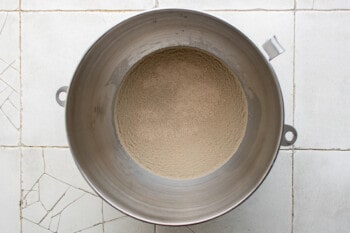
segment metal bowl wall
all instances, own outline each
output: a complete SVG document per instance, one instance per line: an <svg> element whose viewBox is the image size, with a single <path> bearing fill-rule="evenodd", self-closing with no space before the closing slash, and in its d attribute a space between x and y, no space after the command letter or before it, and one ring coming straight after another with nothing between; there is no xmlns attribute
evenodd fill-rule
<svg viewBox="0 0 350 233"><path fill-rule="evenodd" d="M212 16L200 12L176 9L164 9L146 12L128 19L111 29L96 42L85 55L77 69L69 89L66 108L66 123L69 143L77 164L85 178L98 194L115 207L129 215L148 222L169 225L181 225L197 223L214 218L234 208L247 198L261 183L272 166L279 148L283 127L283 104L279 84L273 71L263 56L250 40L232 26ZM222 167L207 176L190 180L173 180L157 176L147 171L134 162L121 146L114 124L114 114L115 96L125 75L132 66L143 57L157 50L176 46L188 46L207 51L226 63L239 79L245 92L248 103L248 125L243 141L234 156Z"/></svg>

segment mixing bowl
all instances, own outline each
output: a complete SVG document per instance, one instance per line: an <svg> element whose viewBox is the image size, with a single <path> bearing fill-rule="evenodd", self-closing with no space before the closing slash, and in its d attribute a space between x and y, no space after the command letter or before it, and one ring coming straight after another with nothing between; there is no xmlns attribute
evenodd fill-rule
<svg viewBox="0 0 350 233"><path fill-rule="evenodd" d="M286 146L291 145L295 142L297 135L294 128L284 124L284 109L281 91L277 78L269 62L255 45L244 35L231 25L206 13L182 9L160 9L145 12L130 18L115 26L98 39L87 52L81 61L68 88L64 86L58 90L56 97L59 104L65 106L67 135L71 150L79 170L94 190L107 202L121 211L140 220L163 225L184 225L197 223L214 218L236 207L251 195L261 184L271 168L281 145ZM179 180L166 178L153 174L136 163L128 154L121 144L115 128L114 115L115 97L123 79L132 66L149 54L161 49L178 46L185 46L203 50L223 61L239 80L246 96L248 105L248 119L246 131L243 140L238 149L228 162L210 174L194 179ZM263 46L271 59L283 51L274 37ZM67 92L67 100L61 100L61 92ZM292 131L292 139L287 141L285 134Z"/></svg>

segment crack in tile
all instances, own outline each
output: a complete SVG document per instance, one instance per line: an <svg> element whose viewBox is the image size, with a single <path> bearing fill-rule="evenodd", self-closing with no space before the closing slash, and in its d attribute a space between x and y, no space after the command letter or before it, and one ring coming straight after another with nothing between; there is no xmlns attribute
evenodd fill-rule
<svg viewBox="0 0 350 233"><path fill-rule="evenodd" d="M13 90L0 106L0 109L3 114L14 128L18 131L19 131L19 127L18 129L15 124L12 120L10 116L8 116L6 112L3 109L3 108L6 102L7 103L8 103L15 108L15 111L16 109L18 113L19 111L19 109L13 104L9 98L13 93Z"/></svg>
<svg viewBox="0 0 350 233"><path fill-rule="evenodd" d="M103 208L104 210L103 206L103 202L104 202L102 198L101 200L101 209L102 223L102 232L104 233L104 211Z"/></svg>
<svg viewBox="0 0 350 233"><path fill-rule="evenodd" d="M60 210L57 214L50 216L49 223L49 227L47 228L41 225L45 219L54 209L60 202L71 188L75 188L70 186L65 190L64 194L61 195L52 207L48 210L47 211L43 204L40 200L38 201L47 212L46 213L39 221L40 222L36 223L28 219L31 222L43 228L52 232L56 232L58 231L61 218L61 214L71 205L83 197L87 193L84 193L72 201L67 204L64 208ZM56 231L52 231L51 228L52 222L54 218L55 218L58 217L58 220L57 227Z"/></svg>
<svg viewBox="0 0 350 233"><path fill-rule="evenodd" d="M26 206L22 208L24 209L33 205L34 204L39 202L39 200L36 201L28 205L26 204L28 203L24 203L25 205ZM24 200L24 201L28 202L25 200Z"/></svg>
<svg viewBox="0 0 350 233"><path fill-rule="evenodd" d="M116 220L120 220L120 219L128 217L129 216L126 215L122 216L112 219L105 221L102 222L104 223L108 223Z"/></svg>
<svg viewBox="0 0 350 233"><path fill-rule="evenodd" d="M60 213L57 225L56 231L57 233L60 226L61 216L61 215ZM51 217L51 219L52 219L52 218Z"/></svg>
<svg viewBox="0 0 350 233"><path fill-rule="evenodd" d="M7 91L7 85L5 88L0 91L0 94L4 92L6 89Z"/></svg>
<svg viewBox="0 0 350 233"><path fill-rule="evenodd" d="M37 188L38 193L38 197L39 201L41 200L40 197L40 179L43 177L44 173L43 173L38 180L38 185L37 183L38 190Z"/></svg>
<svg viewBox="0 0 350 233"><path fill-rule="evenodd" d="M57 232L57 229L55 229L54 231L53 227L54 229L53 223L54 217L53 219L51 215L48 220L47 218L48 221L49 219L49 224L47 226L43 226L44 223L40 223L43 225L40 225L46 228L52 232ZM56 217L58 218L59 221L60 216ZM56 225L58 223L57 221ZM57 226L55 227L57 228Z"/></svg>
<svg viewBox="0 0 350 233"><path fill-rule="evenodd" d="M79 190L92 195L96 197L99 197L97 194L93 193L81 188L70 184L62 180L47 173L44 173L54 179L56 179L56 180L72 187Z"/></svg>
<svg viewBox="0 0 350 233"><path fill-rule="evenodd" d="M51 229L52 218L51 216L49 224L48 229Z"/></svg>
<svg viewBox="0 0 350 233"><path fill-rule="evenodd" d="M8 96L7 100L18 112L19 110L11 100ZM11 95L13 92L9 95L11 96Z"/></svg>
<svg viewBox="0 0 350 233"><path fill-rule="evenodd" d="M49 231L53 233L56 233L52 231L51 230L46 228L42 226L37 223L36 223L29 219L25 217L23 217L21 218L31 223L36 225L41 228Z"/></svg>
<svg viewBox="0 0 350 233"><path fill-rule="evenodd" d="M38 191L39 193L39 201L40 199L40 193L39 190L40 192L39 188L39 181L44 174L44 173L39 176L39 177L34 183L30 189L29 189L27 194L25 196L24 194L23 200L25 200L28 195L31 191L33 191L35 190L33 189L36 185L37 183L38 185L38 190L36 190L34 191ZM26 191L28 190L24 190L22 191Z"/></svg>
<svg viewBox="0 0 350 233"><path fill-rule="evenodd" d="M42 202L41 203L40 197L39 195L39 202L43 208L47 213L46 212L45 217L49 211L50 210L47 210ZM39 221L39 222L40 223L42 220ZM39 191L39 193L40 193L40 192Z"/></svg>
<svg viewBox="0 0 350 233"><path fill-rule="evenodd" d="M56 214L52 216L51 217L50 224L52 220L52 219L56 217L57 215L59 219L60 220L58 220L56 232L58 232L60 224L61 218L63 211L69 207L71 205L80 199L85 195L87 194L85 193L83 193L83 194L79 196L79 197L75 199L64 207L61 211Z"/></svg>
<svg viewBox="0 0 350 233"><path fill-rule="evenodd" d="M62 210L55 215L52 216L52 218L62 214L64 210L74 203L80 199L85 195L87 194L85 193L84 193L77 198L64 207Z"/></svg>
<svg viewBox="0 0 350 233"><path fill-rule="evenodd" d="M11 97L15 92L12 90L8 95L3 101L4 102L0 103L0 108L2 112L2 113L7 119L12 126L13 126L18 132L20 128L18 128L12 118L6 113L4 109L3 109L6 103L7 103L13 107L15 109L12 111L16 111L16 113L19 113L20 111L16 104L12 102ZM7 87L0 92L0 93L5 92L3 91L7 90Z"/></svg>
<svg viewBox="0 0 350 233"><path fill-rule="evenodd" d="M5 19L3 23L2 24L0 31L0 36L2 33L8 18L8 13L6 13Z"/></svg>
<svg viewBox="0 0 350 233"><path fill-rule="evenodd" d="M1 105L0 109L3 114L8 120L13 127L18 131L19 131L19 127L18 129L12 121L10 117L3 111L2 107ZM7 102L6 100L5 102Z"/></svg>
<svg viewBox="0 0 350 233"><path fill-rule="evenodd" d="M68 187L65 192L61 195L51 208L48 210L47 211L47 212L39 222L40 224L46 217L54 208L62 199L66 194L70 188L71 187ZM52 219L53 218L51 218L50 223ZM45 206L44 209L46 210Z"/></svg>
<svg viewBox="0 0 350 233"><path fill-rule="evenodd" d="M103 222L99 222L101 223L97 223L93 225L79 230L74 232L74 233L78 233L83 231L86 230L90 229L99 225L103 225Z"/></svg>
<svg viewBox="0 0 350 233"><path fill-rule="evenodd" d="M38 190L34 190L34 189L31 191L27 191L26 198L21 197L21 209L24 209L29 207L38 202L39 202L39 194ZM22 194L25 191L27 190L22 190ZM28 195L33 195L30 197L28 197Z"/></svg>
<svg viewBox="0 0 350 233"><path fill-rule="evenodd" d="M7 63L8 62L0 57L0 61L7 65L8 65L14 70L18 72L19 72L18 69L11 64Z"/></svg>
<svg viewBox="0 0 350 233"><path fill-rule="evenodd" d="M3 105L9 100L9 97L8 97L0 104L0 108L4 106Z"/></svg>
<svg viewBox="0 0 350 233"><path fill-rule="evenodd" d="M43 165L44 175L46 172L46 166L45 157L44 150L42 147L42 155Z"/></svg>
<svg viewBox="0 0 350 233"><path fill-rule="evenodd" d="M2 75L15 63L16 59L13 61L4 68L0 73L0 75Z"/></svg>
<svg viewBox="0 0 350 233"><path fill-rule="evenodd" d="M19 94L17 90L5 81L4 80L0 78L0 81L4 83L6 85L11 89L17 93L18 94Z"/></svg>
<svg viewBox="0 0 350 233"><path fill-rule="evenodd" d="M188 226L184 226L193 233L196 233Z"/></svg>

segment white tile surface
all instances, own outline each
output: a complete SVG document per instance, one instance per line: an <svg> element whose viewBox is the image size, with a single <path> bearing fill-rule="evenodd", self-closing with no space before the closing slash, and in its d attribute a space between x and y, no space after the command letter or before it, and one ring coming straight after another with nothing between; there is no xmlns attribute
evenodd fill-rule
<svg viewBox="0 0 350 233"><path fill-rule="evenodd" d="M23 38L24 48L29 47L29 42L31 45L29 51L23 50L23 75L24 79L23 104L23 143L27 145L67 145L64 123L64 112L55 102L54 95L59 86L68 85L75 68L84 52L103 32L116 23L131 14L106 13L102 14L91 13L87 14L67 13L62 14L58 13L39 13L35 14L29 13L23 16ZM293 66L293 14L289 12L280 13L266 12L216 13L214 14L225 19L237 27L253 39L256 44L260 46L273 35L277 35L287 52L272 61L281 83L285 99L286 113L286 122L292 123L292 98L293 90L292 76ZM78 20L72 19L79 15ZM43 84L48 88L42 89ZM62 27L69 23L69 27ZM32 33L33 29L39 33ZM33 46L32 41L37 41ZM39 116L39 111L44 113Z"/></svg>
<svg viewBox="0 0 350 233"><path fill-rule="evenodd" d="M44 150L45 166L45 170L47 174L57 179L62 182L67 183L76 188L87 192L94 193L90 187L80 173L74 161L69 149L61 148L63 149L56 149L48 148Z"/></svg>
<svg viewBox="0 0 350 233"><path fill-rule="evenodd" d="M101 224L98 225L90 228L88 228L84 230L80 231L80 233L102 233L103 231L103 225Z"/></svg>
<svg viewBox="0 0 350 233"><path fill-rule="evenodd" d="M86 183L77 168L68 149L66 148L23 148L22 165L23 194L22 214L26 222L22 225L23 233L30 233L38 231L47 231L63 233L81 232L94 233L101 233L103 222L106 222L109 232L128 230L130 232L149 232L148 229L152 228L153 233L153 225L147 224L127 217L104 202L96 195ZM121 218L125 219L117 222Z"/></svg>
<svg viewBox="0 0 350 233"><path fill-rule="evenodd" d="M167 226L161 226L157 225L156 228L156 233L194 233L194 232L190 227L190 226L175 227Z"/></svg>
<svg viewBox="0 0 350 233"><path fill-rule="evenodd" d="M29 220L34 223L38 224L44 219L47 212L41 202L40 201L32 204L33 205L26 206L23 208L22 209L22 217L27 220ZM24 200L26 200L25 198Z"/></svg>
<svg viewBox="0 0 350 233"><path fill-rule="evenodd" d="M130 0L126 1L120 0L73 0L75 1L69 0L49 0L51 1L43 0L22 0L22 9L29 10L89 10L99 9L116 10L139 10L148 9L154 7L154 0Z"/></svg>
<svg viewBox="0 0 350 233"><path fill-rule="evenodd" d="M296 8L299 9L313 9L315 6L315 0L296 0Z"/></svg>
<svg viewBox="0 0 350 233"><path fill-rule="evenodd" d="M210 12L215 16L219 17L238 28L241 31L250 38L263 53L267 57L266 53L262 48L262 44L275 35L286 50L287 51L271 61L271 64L275 70L281 86L284 100L285 114L285 123L292 125L293 113L293 52L294 48L293 41L293 12Z"/></svg>
<svg viewBox="0 0 350 233"><path fill-rule="evenodd" d="M85 195L85 192L81 191L81 190L70 187L67 191L62 197L52 210L52 216L59 216L65 209L65 208L81 198L81 197Z"/></svg>
<svg viewBox="0 0 350 233"><path fill-rule="evenodd" d="M104 221L111 221L111 220L119 218L125 216L125 215L108 204L109 203L103 202L103 211Z"/></svg>
<svg viewBox="0 0 350 233"><path fill-rule="evenodd" d="M57 231L57 226L56 222L59 222L55 220L60 218L58 217L60 216L53 217L52 213L50 212L45 216L44 217L42 221L41 219L40 226L41 226L52 231Z"/></svg>
<svg viewBox="0 0 350 233"><path fill-rule="evenodd" d="M85 52L96 39L112 26L138 12L122 12L130 10L149 9L155 7L179 7L206 10L234 25L249 37L259 47L274 34L286 49L285 53L271 62L278 76L284 96L287 124L293 124L293 49L296 48L295 67L295 126L299 134L296 148L334 149L334 151L296 151L294 165L294 233L320 233L347 232L350 227L350 202L347 198L350 194L350 151L335 151L341 149L350 149L350 91L350 67L347 63L350 59L350 12L339 9L350 9L350 0L296 0L296 9L311 10L296 12L295 41L294 45L294 11L280 11L294 9L294 0L245 1L173 0L133 0L129 1L113 0L21 0L22 9L35 11L22 13L22 87L20 89L19 12L5 12L19 8L19 0L0 0L0 184L3 189L0 198L0 232L21 233L79 232L84 233L154 233L154 225L135 220L114 209L97 196L82 177L76 166L68 149L56 146L67 146L64 122L64 110L55 103L55 92L60 86L68 85L77 65ZM157 226L157 233L218 233L291 232L292 214L292 170L291 151L282 151L272 171L264 183L252 197L234 211L209 222L188 227L169 227ZM21 126L23 145L40 147L19 147ZM20 113L21 107L23 120L21 125ZM20 208L22 208L22 222L20 218ZM22 190L22 204L19 204ZM22 107L20 93L22 89ZM66 10L79 12L62 12ZM116 12L101 12L105 10Z"/></svg>
<svg viewBox="0 0 350 233"><path fill-rule="evenodd" d="M22 17L22 37L23 49L22 53L23 101L23 142L25 145L66 146L67 144L64 121L64 109L59 106L55 100L55 94L58 88L69 84L76 67L84 54L91 45L107 30L119 22L136 13L24 13Z"/></svg>
<svg viewBox="0 0 350 233"><path fill-rule="evenodd" d="M19 115L20 117L19 106L20 82L19 75L19 14L15 12L9 13L1 12L0 15L0 133L0 145L10 145L14 146L19 144L19 134L20 122ZM0 1L0 8L4 5L11 7L10 1Z"/></svg>
<svg viewBox="0 0 350 233"><path fill-rule="evenodd" d="M23 232L30 233L52 233L52 232L40 226L25 219L23 219L22 222L22 226Z"/></svg>
<svg viewBox="0 0 350 233"><path fill-rule="evenodd" d="M269 175L259 189L245 202L237 208L230 212L220 217L205 223L189 226L192 231L196 233L230 233L234 232L245 233L258 233L265 232L274 233L289 232L291 231L292 209L292 190L291 186L292 182L292 167L291 152L287 151L280 152L274 165ZM188 233L188 227L182 227L178 229L171 227L167 227L157 226L157 233Z"/></svg>
<svg viewBox="0 0 350 233"><path fill-rule="evenodd" d="M105 202L103 202L103 209L104 225L105 233L112 233L116 232L121 233L154 233L154 225L145 223L127 216L121 212L115 209Z"/></svg>
<svg viewBox="0 0 350 233"><path fill-rule="evenodd" d="M94 194L80 174L76 167L68 149L50 148L43 149L39 148L23 148L22 165L22 181L23 197L22 214L24 219L28 221L22 228L24 233L33 232L45 229L54 232L74 232L84 230L88 231L91 228L95 228L98 224L102 225L102 200Z"/></svg>
<svg viewBox="0 0 350 233"><path fill-rule="evenodd" d="M19 232L20 230L20 172L19 174L20 166L20 152L18 148L4 149L6 148L0 148L0 184L1 188L0 203L0 226L1 232Z"/></svg>
<svg viewBox="0 0 350 233"><path fill-rule="evenodd" d="M26 194L24 195L26 196L25 201L26 202L22 203L22 206L28 206L33 204L39 201L39 192L36 192L36 190L31 190L33 191L30 191Z"/></svg>
<svg viewBox="0 0 350 233"><path fill-rule="evenodd" d="M21 167L23 177L22 178L22 189L25 191L34 190L32 189L36 190L35 184L38 184L39 178L43 175L44 171L44 163L43 152L41 148L22 148L22 169Z"/></svg>
<svg viewBox="0 0 350 233"><path fill-rule="evenodd" d="M122 233L154 233L154 225L142 222L129 217L123 217L112 221L108 222L104 224L104 233L117 233L115 232Z"/></svg>
<svg viewBox="0 0 350 233"><path fill-rule="evenodd" d="M350 1L348 0L303 0L296 0L296 8L299 9L350 9Z"/></svg>
<svg viewBox="0 0 350 233"><path fill-rule="evenodd" d="M47 225L48 229L49 229L54 232L58 231L58 229L60 221L60 215L54 216L54 218L51 214L47 215L50 217L46 219L50 220L46 222L48 222L48 227Z"/></svg>
<svg viewBox="0 0 350 233"><path fill-rule="evenodd" d="M295 126L299 133L299 137L296 143L297 147L310 148L350 148L350 110L349 106L350 102L350 81L349 77L350 69L348 62L350 59L350 12L298 12L296 15L296 60L295 67L296 93Z"/></svg>
<svg viewBox="0 0 350 233"><path fill-rule="evenodd" d="M42 177L39 181L40 192L39 193L40 200L46 210L50 210L54 207L57 202L67 191L69 187L67 184L62 183L58 182L53 178L45 174Z"/></svg>
<svg viewBox="0 0 350 233"><path fill-rule="evenodd" d="M60 219L58 228L58 232L67 233L75 232L92 227L102 222L102 202L97 196L86 194L74 202L67 208L62 211Z"/></svg>
<svg viewBox="0 0 350 233"><path fill-rule="evenodd" d="M294 173L295 191L294 198L295 206L294 233L328 233L347 232L350 228L350 198L350 174L349 170L350 164L350 151L299 151L295 153Z"/></svg>
<svg viewBox="0 0 350 233"><path fill-rule="evenodd" d="M251 0L247 1L233 0L228 1L226 0L218 0L216 1L206 0L159 0L159 7L168 7L187 8L202 9L206 10L217 9L293 9L294 5L293 0L273 0L267 1Z"/></svg>
<svg viewBox="0 0 350 233"><path fill-rule="evenodd" d="M19 0L1 0L0 3L0 10L15 10L19 9Z"/></svg>

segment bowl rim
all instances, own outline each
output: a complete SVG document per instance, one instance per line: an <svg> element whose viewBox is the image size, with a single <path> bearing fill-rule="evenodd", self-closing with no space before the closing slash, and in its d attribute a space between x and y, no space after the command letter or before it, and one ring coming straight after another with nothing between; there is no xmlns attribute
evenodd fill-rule
<svg viewBox="0 0 350 233"><path fill-rule="evenodd" d="M249 38L238 29L231 24L218 17L213 15L209 12L199 10L180 8L156 8L152 9L149 9L127 18L110 28L93 43L85 52L76 68L69 86L73 86L76 81L77 72L85 59L87 59L89 55L98 43L99 44L111 31L115 30L125 24L130 20L159 12L172 12L196 14L210 18L224 25L238 33L252 46L261 57L263 61L270 71L277 90L280 104L280 115L281 117L279 134L278 136L279 140L276 144L273 157L265 172L255 186L243 197L237 202L209 216L196 219L198 220L180 221L162 220L151 217L149 218L146 216L130 211L119 206L107 197L99 188L95 186L93 181L89 177L79 163L77 158L75 155L75 150L73 144L72 146L68 126L68 109L72 95L70 89L68 87L65 110L65 126L67 134L69 148L73 157L73 159L81 174L89 185L103 200L116 209L129 216L147 223L168 226L177 226L192 225L205 222L221 216L234 209L240 205L250 197L262 184L271 170L275 162L282 142L284 121L285 121L284 104L281 88L276 74L273 68L261 51Z"/></svg>

